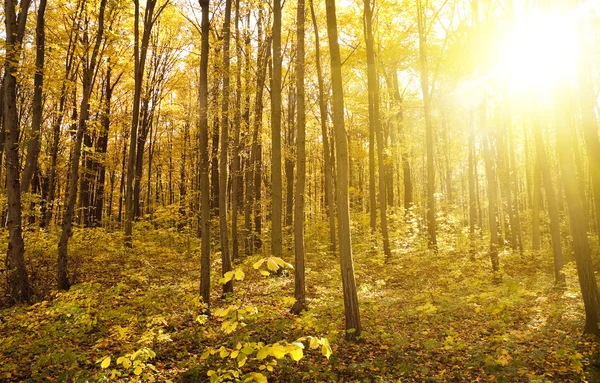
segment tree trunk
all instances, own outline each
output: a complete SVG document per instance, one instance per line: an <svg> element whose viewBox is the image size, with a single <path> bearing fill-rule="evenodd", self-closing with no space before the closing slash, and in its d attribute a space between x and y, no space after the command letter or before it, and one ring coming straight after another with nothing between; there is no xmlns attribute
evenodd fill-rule
<svg viewBox="0 0 600 383"><path fill-rule="evenodd" d="M572 147L569 147L568 128L569 123L567 113L564 106L569 103L557 94L555 109L556 121L557 146L563 183L567 204L576 264L582 296L584 302L586 317L586 322L584 328L584 333L590 333L600 335L598 324L600 320L600 299L587 235L587 223L584 217L583 202L577 189L576 172L573 156Z"/></svg>
<svg viewBox="0 0 600 383"><path fill-rule="evenodd" d="M539 218L540 210L541 188L541 172L539 163L539 159L536 158L534 167L533 184L532 217L532 249L536 251L540 250L540 216Z"/></svg>
<svg viewBox="0 0 600 383"><path fill-rule="evenodd" d="M239 27L240 17L240 0L236 0L235 30L236 52L236 58L237 62L236 69L236 92L234 118L234 140L232 150L232 167L231 171L232 175L232 250L231 257L232 261L239 258L238 218L238 214L240 198L240 187L244 184L240 182L241 175L240 142L241 118L241 104L242 86L241 77L243 60L241 39Z"/></svg>
<svg viewBox="0 0 600 383"><path fill-rule="evenodd" d="M333 102L333 123L335 135L337 167L337 196L340 257L344 302L346 338L351 339L356 339L360 337L362 328L361 327L353 262L350 223L349 194L349 169L348 148L344 117L344 101L343 84L341 68L342 64L339 49L335 0L326 0L327 27L331 61L332 90Z"/></svg>
<svg viewBox="0 0 600 383"><path fill-rule="evenodd" d="M534 134L537 158L538 158L540 171L546 197L550 219L550 227L554 259L554 266L555 280L557 284L564 283L564 275L561 270L564 264L564 257L562 251L560 232L560 222L558 206L548 161L545 151L539 112L535 111L534 124L533 130Z"/></svg>
<svg viewBox="0 0 600 383"><path fill-rule="evenodd" d="M496 170L494 164L494 157L492 153L490 138L491 134L489 133L487 125L486 106L486 101L484 100L481 105L479 110L480 128L483 134L482 140L486 173L489 208L488 214L490 230L490 247L489 252L493 273L499 272L498 244L499 240L498 231L498 198L496 178Z"/></svg>
<svg viewBox="0 0 600 383"><path fill-rule="evenodd" d="M63 217L62 230L58 246L58 288L64 290L68 290L70 286L68 278L68 241L72 233L72 227L77 197L77 189L79 177L79 163L83 138L87 127L89 116L90 99L97 67L99 53L104 31L104 16L107 0L102 0L100 6L98 21L98 29L96 33L95 41L90 61L84 63L83 80L83 89L79 117L70 167L70 176L67 196L68 196Z"/></svg>
<svg viewBox="0 0 600 383"><path fill-rule="evenodd" d="M304 224L305 220L304 213L305 203L306 163L305 98L304 76L305 72L305 0L298 0L297 13L297 49L296 68L297 112L297 126L296 147L297 169L296 177L294 223L295 268L294 275L294 297L296 301L292 308L292 312L297 314L306 308L305 264Z"/></svg>
<svg viewBox="0 0 600 383"><path fill-rule="evenodd" d="M281 0L274 0L273 5L273 27L272 31L273 35L273 54L272 58L273 66L271 93L272 162L272 229L272 255L276 257L281 257L282 253L282 197L281 140L281 92L282 70L281 38L282 8Z"/></svg>
<svg viewBox="0 0 600 383"><path fill-rule="evenodd" d="M428 244L431 249L437 251L436 219L435 202L435 178L433 138L433 128L431 120L430 103L429 78L427 62L427 38L426 11L421 0L417 0L417 6L419 42L419 62L422 94L423 98L424 114L426 129L427 167L427 218Z"/></svg>
<svg viewBox="0 0 600 383"><path fill-rule="evenodd" d="M229 250L229 235L227 217L228 213L228 209L227 205L228 201L227 194L228 171L229 129L229 82L230 54L229 50L230 44L231 5L231 0L226 0L225 5L225 18L223 28L223 51L222 104L221 139L219 186L219 212L222 266L222 275L232 270L231 260ZM231 280L223 286L223 294L233 293L233 281Z"/></svg>
<svg viewBox="0 0 600 383"><path fill-rule="evenodd" d="M324 83L321 64L320 53L320 44L318 28L313 4L313 0L310 0L310 8L313 27L315 35L315 63L317 71L319 98L319 104L321 131L323 146L325 188L325 201L329 225L330 249L332 255L336 250L336 243L334 202L333 177L332 163L333 159L330 155L330 144L327 123L327 103L325 97Z"/></svg>
<svg viewBox="0 0 600 383"><path fill-rule="evenodd" d="M125 244L128 247L132 247L132 239L133 221L135 216L134 203L134 182L136 167L136 162L138 138L138 130L143 79L148 47L152 28L157 19L168 3L168 0L162 5L154 15L155 8L158 0L147 0L144 15L143 25L144 27L140 48L139 33L139 0L134 0L135 7L134 30L134 95L132 113L132 122L130 140L130 145L127 174L126 203Z"/></svg>
<svg viewBox="0 0 600 383"><path fill-rule="evenodd" d="M371 7L370 0L364 0L365 35L367 52L368 69L369 109L370 130L375 132L377 143L377 151L379 187L379 196L381 228L383 243L384 253L387 258L391 257L391 252L389 240L387 217L386 173L386 166L384 158L384 141L380 118L379 84L375 60L374 43L372 28L373 11Z"/></svg>
<svg viewBox="0 0 600 383"><path fill-rule="evenodd" d="M6 133L5 144L6 166L6 184L8 203L8 217L7 221L9 232L9 240L6 261L6 272L11 298L17 303L30 301L31 293L24 257L24 243L22 233L22 223L21 194L19 172L19 138L20 130L17 112L17 82L16 75L19 69L21 54L20 50L25 30L28 10L31 0L23 0L17 5L15 0L5 0L5 23L6 39L5 43L6 57L4 64L4 104L3 123ZM20 11L17 15L17 6Z"/></svg>
<svg viewBox="0 0 600 383"><path fill-rule="evenodd" d="M200 293L207 310L210 306L210 205L209 182L209 162L208 139L208 72L209 50L210 46L209 39L209 0L199 0L202 11L201 30L202 33L201 40L200 77L199 82L199 102L200 106L199 125L200 157L200 180L201 226L201 260Z"/></svg>
<svg viewBox="0 0 600 383"><path fill-rule="evenodd" d="M21 192L26 193L29 191L32 179L37 166L37 162L40 149L40 133L42 121L43 104L42 93L43 89L44 71L45 39L45 12L47 0L40 0L36 22L36 57L35 61L36 71L34 77L34 89L32 111L32 135L28 146L25 164L22 175Z"/></svg>

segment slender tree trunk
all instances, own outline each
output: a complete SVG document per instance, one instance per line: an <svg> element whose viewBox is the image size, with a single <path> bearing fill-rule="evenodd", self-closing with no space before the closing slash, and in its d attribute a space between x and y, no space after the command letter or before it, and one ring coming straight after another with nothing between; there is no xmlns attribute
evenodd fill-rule
<svg viewBox="0 0 600 383"><path fill-rule="evenodd" d="M34 77L34 89L32 111L32 135L28 146L25 164L22 175L21 192L26 193L29 191L32 179L37 166L37 162L40 149L40 133L42 121L43 99L44 64L45 46L45 12L47 0L40 0L36 22L36 60L35 58L36 71Z"/></svg>
<svg viewBox="0 0 600 383"><path fill-rule="evenodd" d="M241 118L241 106L242 84L241 78L243 58L242 51L242 44L239 27L240 17L240 0L236 0L235 30L236 52L236 57L237 61L236 68L236 92L234 118L234 140L232 150L232 219L232 250L231 257L232 261L239 258L238 218L238 214L240 198L240 187L243 183L240 182L241 175L240 142Z"/></svg>
<svg viewBox="0 0 600 383"><path fill-rule="evenodd" d="M386 166L384 158L384 141L380 117L380 103L379 84L375 60L374 43L372 28L373 11L371 7L370 0L364 0L364 11L367 54L368 67L369 109L370 129L375 132L377 143L377 151L379 187L379 196L381 228L383 243L384 253L387 258L391 257L391 252L389 240L387 217L386 173ZM373 204L372 208L376 207Z"/></svg>
<svg viewBox="0 0 600 383"><path fill-rule="evenodd" d="M305 127L306 121L305 112L305 87L304 83L305 65L305 0L298 0L297 13L297 51L296 68L297 114L297 125L296 148L297 166L295 196L294 227L295 260L294 295L296 300L291 312L298 313L306 307L305 264L304 226L305 220L304 214L305 204L306 164L306 134Z"/></svg>
<svg viewBox="0 0 600 383"><path fill-rule="evenodd" d="M554 258L554 268L555 280L557 284L564 283L565 278L562 270L564 263L564 257L562 251L560 231L560 220L558 206L548 161L546 155L539 112L535 110L534 125L534 135L536 150L541 176L548 205L548 210L550 218L550 228L552 243Z"/></svg>
<svg viewBox="0 0 600 383"><path fill-rule="evenodd" d="M202 34L201 47L199 90L199 114L200 173L201 235L201 260L200 293L207 310L210 306L210 204L209 181L209 162L208 139L208 72L209 50L210 46L209 39L209 0L198 0L202 10L201 30Z"/></svg>
<svg viewBox="0 0 600 383"><path fill-rule="evenodd" d="M567 204L576 264L582 296L584 302L586 317L586 322L584 328L584 333L590 333L600 335L600 330L598 324L600 320L600 299L587 234L587 222L584 218L583 202L577 189L576 174L572 148L568 145L570 141L567 136L569 120L564 106L568 103L559 95L555 106L557 143L560 166Z"/></svg>
<svg viewBox="0 0 600 383"><path fill-rule="evenodd" d="M498 244L499 240L498 231L498 197L496 177L496 170L494 164L494 157L492 153L490 138L491 135L488 130L487 123L487 116L486 101L484 100L481 105L479 110L480 124L480 128L483 134L482 140L486 172L489 209L490 242L490 249L489 251L492 269L494 273L499 271Z"/></svg>
<svg viewBox="0 0 600 383"><path fill-rule="evenodd" d="M349 168L348 147L344 116L344 101L343 84L341 68L342 64L339 49L336 10L335 0L326 0L327 27L331 62L332 90L333 102L333 123L335 135L337 167L337 196L340 257L344 301L346 337L350 339L355 339L361 336L361 327L352 253L352 246L350 224L349 193Z"/></svg>
<svg viewBox="0 0 600 383"><path fill-rule="evenodd" d="M282 7L281 0L274 0L273 5L273 27L272 31L273 35L273 67L271 91L271 113L272 145L272 218L272 254L276 257L281 257L282 253L282 188L281 133L281 92L282 70L281 38L282 26Z"/></svg>
<svg viewBox="0 0 600 383"><path fill-rule="evenodd" d="M477 204L475 190L475 165L474 140L475 136L474 123L474 111L469 112L469 124L470 130L468 134L468 173L469 195L469 232L472 237L475 232L475 228L477 220Z"/></svg>
<svg viewBox="0 0 600 383"><path fill-rule="evenodd" d="M541 188L541 172L539 163L539 159L536 158L534 168L533 182L532 213L532 247L534 251L540 251L540 216L539 218L540 210Z"/></svg>
<svg viewBox="0 0 600 383"><path fill-rule="evenodd" d="M319 98L319 103L320 119L324 161L325 193L325 202L327 210L327 214L329 223L330 251L335 254L336 248L335 218L334 205L333 174L332 163L333 159L330 155L330 144L327 123L327 103L325 97L324 83L321 63L320 50L320 42L317 22L313 4L313 0L310 0L310 8L313 27L315 35L315 63L317 71Z"/></svg>
<svg viewBox="0 0 600 383"><path fill-rule="evenodd" d="M134 95L132 113L132 122L130 140L130 145L127 174L126 197L125 206L126 204L125 245L132 248L132 239L133 221L135 216L134 203L134 183L136 167L136 162L138 138L138 130L143 79L148 48L152 28L157 19L168 3L168 0L158 9L155 16L155 11L157 0L147 0L144 15L143 25L144 27L140 48L139 31L139 25L140 11L139 0L134 0L135 7L134 26Z"/></svg>
<svg viewBox="0 0 600 383"><path fill-rule="evenodd" d="M431 249L437 250L436 220L435 201L435 178L433 136L433 128L431 120L430 101L429 78L427 60L427 36L426 11L421 0L417 0L417 6L419 41L419 62L421 83L426 131L427 165L427 218L428 244Z"/></svg>
<svg viewBox="0 0 600 383"><path fill-rule="evenodd" d="M94 46L89 63L85 62L83 74L83 90L78 123L71 162L71 166L66 206L63 216L62 230L58 246L58 288L62 290L68 290L70 286L68 278L68 241L72 233L72 227L77 197L77 189L79 178L79 163L83 138L86 130L89 117L90 98L93 89L95 74L97 67L99 53L104 31L104 16L107 0L101 0L98 21L98 29L96 33Z"/></svg>
<svg viewBox="0 0 600 383"><path fill-rule="evenodd" d="M6 57L4 64L4 102L3 125L6 133L5 144L6 166L6 187L8 202L8 217L7 221L9 232L9 240L6 261L6 272L11 298L17 303L30 301L31 293L24 257L24 245L22 230L21 190L19 172L19 138L20 130L17 111L17 83L16 76L19 69L21 55L20 51L25 29L30 0L23 0L18 4L13 0L5 0L4 12L6 39L5 43ZM20 11L17 15L17 6Z"/></svg>
<svg viewBox="0 0 600 383"><path fill-rule="evenodd" d="M231 259L229 250L228 211L227 203L228 203L227 191L228 173L229 127L229 85L230 51L229 53L230 43L231 5L231 0L226 0L225 7L225 17L223 29L224 40L223 47L223 69L222 92L223 97L222 104L221 139L219 191L219 213L221 245L222 271L222 275L232 270ZM233 293L233 281L231 280L223 286L223 294Z"/></svg>
<svg viewBox="0 0 600 383"><path fill-rule="evenodd" d="M579 91L579 98L581 110L582 125L585 144L589 162L589 170L593 195L596 223L595 221L596 233L600 241L600 141L598 137L598 130L595 110L597 106L596 96L593 88L594 80L592 79L589 52L591 52L591 47L585 45L584 41L583 22L579 25L579 39L583 46L580 54L577 60L577 67Z"/></svg>

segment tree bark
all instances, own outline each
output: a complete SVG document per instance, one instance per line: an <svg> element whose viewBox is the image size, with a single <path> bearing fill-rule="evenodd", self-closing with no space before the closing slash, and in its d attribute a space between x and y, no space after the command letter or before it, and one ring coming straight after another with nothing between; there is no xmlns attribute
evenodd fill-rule
<svg viewBox="0 0 600 383"><path fill-rule="evenodd" d="M272 254L276 257L281 257L282 253L282 188L281 133L281 92L282 70L281 38L282 8L281 0L273 0L273 27L272 31L273 35L273 52L272 57L273 67L271 91L271 108L272 150L272 218Z"/></svg>
<svg viewBox="0 0 600 383"><path fill-rule="evenodd" d="M568 130L569 122L565 106L569 103L557 94L555 107L556 127L556 139L563 184L566 198L577 271L585 308L586 320L583 332L600 335L600 329L598 325L600 321L600 299L587 234L587 222L584 218L583 202L577 189L576 172L573 156L572 147L569 147Z"/></svg>
<svg viewBox="0 0 600 383"><path fill-rule="evenodd" d="M541 176L548 205L548 210L550 218L550 228L552 243L554 258L554 268L555 280L557 284L564 283L564 275L561 270L564 264L564 257L562 251L560 231L560 222L558 206L555 191L545 150L539 113L538 111L534 111L534 127L533 127L536 150Z"/></svg>
<svg viewBox="0 0 600 383"><path fill-rule="evenodd" d="M200 152L200 183L201 227L201 260L200 293L207 310L210 306L210 204L209 181L209 161L208 138L208 72L209 50L210 46L209 37L209 0L198 0L202 10L201 31L202 35L201 40L200 76L199 83L199 130Z"/></svg>
<svg viewBox="0 0 600 383"><path fill-rule="evenodd" d="M21 192L25 193L29 192L32 179L37 166L37 162L40 150L40 133L42 121L43 101L43 94L45 47L45 12L47 0L40 0L36 22L36 57L35 61L36 71L34 77L34 89L32 109L32 135L28 145L25 164L22 175Z"/></svg>
<svg viewBox="0 0 600 383"><path fill-rule="evenodd" d="M336 250L335 215L335 199L333 187L333 174L332 163L333 159L330 154L330 141L327 124L327 102L325 98L324 83L321 63L320 50L320 42L317 22L313 4L313 0L310 0L310 8L313 27L315 35L315 62L317 73L319 100L319 104L321 131L323 146L324 168L325 186L324 184L325 200L329 225L330 250L333 255Z"/></svg>
<svg viewBox="0 0 600 383"><path fill-rule="evenodd" d="M326 0L327 27L331 62L332 90L333 102L333 123L335 136L337 167L337 196L340 257L344 302L346 337L351 340L359 338L362 330L361 326L352 253L352 245L350 225L349 192L349 169L348 148L344 117L344 103L343 82L341 68L342 64L339 49L336 10L335 0Z"/></svg>
<svg viewBox="0 0 600 383"><path fill-rule="evenodd" d="M84 63L82 100L81 100L79 117L70 167L71 167L66 206L63 216L62 229L58 247L58 288L62 290L68 290L70 286L68 278L68 241L72 233L72 228L74 213L77 197L77 189L79 178L79 163L83 138L86 130L89 117L90 98L92 93L94 80L104 32L104 16L107 0L101 0L98 19L98 29L96 33L95 41L90 61Z"/></svg>
<svg viewBox="0 0 600 383"><path fill-rule="evenodd" d="M384 253L387 258L391 257L391 252L389 240L387 217L386 173L386 166L384 156L384 141L380 117L380 99L378 75L375 61L374 42L372 26L373 11L371 7L370 0L364 0L365 35L367 53L368 71L369 105L369 111L370 129L375 132L377 143L378 176L379 184L379 197L381 229L383 240Z"/></svg>
<svg viewBox="0 0 600 383"><path fill-rule="evenodd" d="M305 265L305 253L304 232L305 216L304 218L305 201L306 167L306 143L305 90L304 80L305 70L305 0L298 0L297 11L297 50L296 67L297 117L296 153L297 163L295 196L294 227L295 263L294 280L294 297L296 301L292 308L292 312L297 314L306 308Z"/></svg>
<svg viewBox="0 0 600 383"><path fill-rule="evenodd" d="M7 224L9 231L9 240L6 261L6 270L10 295L13 301L17 303L30 301L31 291L24 258L24 243L22 233L21 193L19 171L19 138L20 130L17 111L17 81L16 76L19 69L21 54L21 47L25 31L28 10L31 2L30 0L21 0L18 5L15 0L5 0L5 27L6 37L5 44L6 58L4 64L4 103L3 124L6 134L5 142L6 170L6 187L8 203L8 215ZM17 14L17 7L21 11Z"/></svg>
<svg viewBox="0 0 600 383"><path fill-rule="evenodd" d="M232 8L231 0L226 0L225 5L225 16L223 28L223 53L222 102L221 141L219 187L219 212L222 266L222 275L232 270L231 259L229 250L228 211L228 198L227 194L228 172L229 130L229 86L230 52L229 53L230 44L231 8ZM223 285L223 294L233 293L233 279Z"/></svg>
<svg viewBox="0 0 600 383"><path fill-rule="evenodd" d="M436 216L435 205L435 178L433 136L433 128L431 120L430 103L429 77L427 61L427 38L426 11L421 0L417 0L417 10L418 22L417 22L419 37L419 63L421 84L426 132L427 164L427 219L428 241L429 248L437 252Z"/></svg>

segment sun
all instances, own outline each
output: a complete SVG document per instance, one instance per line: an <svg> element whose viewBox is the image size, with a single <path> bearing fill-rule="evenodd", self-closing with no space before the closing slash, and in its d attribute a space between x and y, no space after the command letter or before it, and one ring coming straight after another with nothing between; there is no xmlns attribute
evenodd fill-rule
<svg viewBox="0 0 600 383"><path fill-rule="evenodd" d="M500 64L500 70L511 89L516 92L531 91L546 91L560 82L571 80L576 74L576 66L579 53L579 41L577 37L576 19L570 12L565 15L555 14L554 15L538 14L530 16L525 20L517 22L504 39L499 54Z"/></svg>

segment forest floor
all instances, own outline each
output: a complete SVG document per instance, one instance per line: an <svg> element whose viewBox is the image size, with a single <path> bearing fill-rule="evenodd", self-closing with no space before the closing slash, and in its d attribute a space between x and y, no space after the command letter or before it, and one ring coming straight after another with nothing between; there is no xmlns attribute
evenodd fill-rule
<svg viewBox="0 0 600 383"><path fill-rule="evenodd" d="M214 254L212 311L238 304L257 309L244 318L245 326L225 335L222 316L199 317L199 241L174 230L145 229L137 235L133 252L122 249L122 236L99 230L77 231L71 245L72 265L76 270L78 282L66 293L49 290L54 271L56 234L27 233L28 257L32 279L45 296L35 304L0 309L0 381L12 382L93 381L207 382L210 369L214 380L223 371L237 368L229 356L238 342L250 340L267 344L290 342L305 336L326 337L334 352L327 359L322 351L306 348L299 362L286 358L249 359L239 370L244 374L261 371L271 382L557 382L600 381L595 373L597 340L582 336L583 309L573 266L567 266L568 285L563 289L554 288L550 253L539 255L501 253L502 276L493 279L483 241L480 252L473 254L443 245L437 255L395 239L393 256L387 263L380 250L355 240L355 266L363 331L361 343L345 342L342 293L338 260L315 240L308 240L307 279L309 310L297 317L289 313L293 294L293 272L264 276L252 266L263 257L259 254L236 262L235 268L245 271L244 281L235 281L235 302L220 299L218 254ZM223 355L202 355L208 348L229 350ZM291 263L291 250L285 259Z"/></svg>

